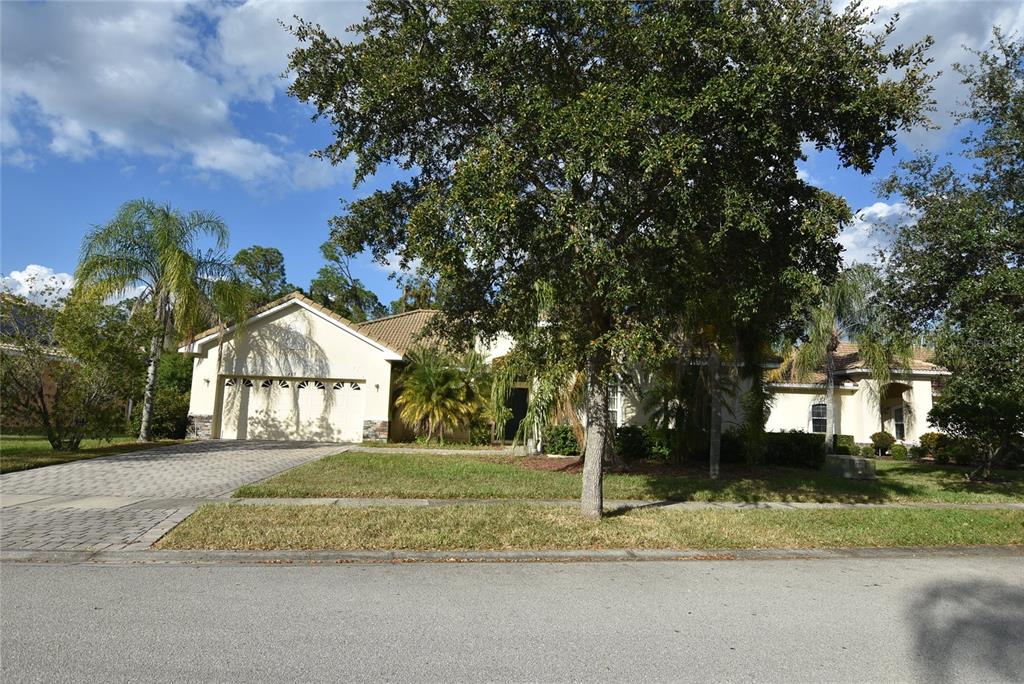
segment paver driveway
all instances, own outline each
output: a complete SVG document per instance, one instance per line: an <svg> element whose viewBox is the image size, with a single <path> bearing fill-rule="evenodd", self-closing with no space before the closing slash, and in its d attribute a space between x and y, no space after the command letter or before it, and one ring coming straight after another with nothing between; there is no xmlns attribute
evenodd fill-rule
<svg viewBox="0 0 1024 684"><path fill-rule="evenodd" d="M26 550L92 550L147 547L206 500L228 497L237 487L345 449L344 445L287 442L207 441L164 447L135 453L91 459L0 475L0 548Z"/></svg>

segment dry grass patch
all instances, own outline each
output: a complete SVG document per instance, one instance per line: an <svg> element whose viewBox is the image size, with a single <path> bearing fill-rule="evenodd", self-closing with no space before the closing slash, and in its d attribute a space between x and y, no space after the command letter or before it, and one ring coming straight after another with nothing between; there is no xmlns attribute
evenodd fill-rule
<svg viewBox="0 0 1024 684"><path fill-rule="evenodd" d="M1024 510L917 510L907 509L829 510L678 511L650 509L634 510L593 521L584 519L573 506L505 505L457 505L441 507L378 507L357 509L325 506L237 505L205 505L158 543L160 549L316 550L397 549L422 550L601 549L608 548L677 549L932 546L994 544L1024 544Z"/></svg>

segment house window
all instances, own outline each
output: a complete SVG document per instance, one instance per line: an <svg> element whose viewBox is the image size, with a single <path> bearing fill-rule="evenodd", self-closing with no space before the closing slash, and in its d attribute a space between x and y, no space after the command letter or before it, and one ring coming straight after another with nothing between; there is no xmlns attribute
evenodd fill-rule
<svg viewBox="0 0 1024 684"><path fill-rule="evenodd" d="M608 417L609 423L612 427L617 428L621 426L622 414L622 394L620 385L616 382L609 385Z"/></svg>
<svg viewBox="0 0 1024 684"><path fill-rule="evenodd" d="M896 439L901 440L905 440L905 432L904 411L904 407L895 407L893 410L893 415L894 431Z"/></svg>
<svg viewBox="0 0 1024 684"><path fill-rule="evenodd" d="M826 404L821 403L811 405L811 431L814 433L825 433L827 429L827 409Z"/></svg>
<svg viewBox="0 0 1024 684"><path fill-rule="evenodd" d="M262 381L260 387L264 389L269 389L273 386L271 385L273 384L271 380L267 379L267 380Z"/></svg>

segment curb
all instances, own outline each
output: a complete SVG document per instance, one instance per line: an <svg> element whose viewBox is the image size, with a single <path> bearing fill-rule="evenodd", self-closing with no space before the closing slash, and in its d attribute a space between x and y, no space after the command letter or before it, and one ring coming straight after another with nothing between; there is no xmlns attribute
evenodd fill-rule
<svg viewBox="0 0 1024 684"><path fill-rule="evenodd" d="M275 565L437 563L497 563L663 561L822 560L947 558L952 557L1005 558L1024 558L1024 546L954 546L950 547L860 547L825 549L671 549L654 550L632 549L566 550L442 551L370 550L336 551L233 551L121 550L92 552L84 551L0 551L0 563L125 565L148 564L197 565Z"/></svg>

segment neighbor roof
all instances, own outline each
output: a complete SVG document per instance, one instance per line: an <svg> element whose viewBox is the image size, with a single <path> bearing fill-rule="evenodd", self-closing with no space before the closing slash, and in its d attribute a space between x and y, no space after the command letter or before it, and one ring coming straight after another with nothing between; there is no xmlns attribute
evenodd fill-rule
<svg viewBox="0 0 1024 684"><path fill-rule="evenodd" d="M297 301L369 338L402 356L420 339L420 334L426 324L437 312L433 310L420 309L360 323L355 323L307 297L299 291L295 291L257 308L250 314L251 318L293 300ZM179 345L184 347L218 332L220 327L214 326L195 335Z"/></svg>
<svg viewBox="0 0 1024 684"><path fill-rule="evenodd" d="M427 325L438 312L434 310L424 309L419 309L353 325L357 331L377 341L404 356L407 352L419 342L423 340L423 332Z"/></svg>
<svg viewBox="0 0 1024 684"><path fill-rule="evenodd" d="M853 372L869 370L867 365L860 356L858 344L847 342L840 342L835 353L834 360L836 373L841 375ZM910 371L945 371L946 369L932 362L934 355L934 351L924 347L915 347L912 352L912 356L909 366ZM825 382L826 378L823 367L819 369L806 378L797 379L794 361L795 351L794 356L781 366L779 375L783 377L782 382L798 382L819 384ZM898 369L893 365L893 371Z"/></svg>

